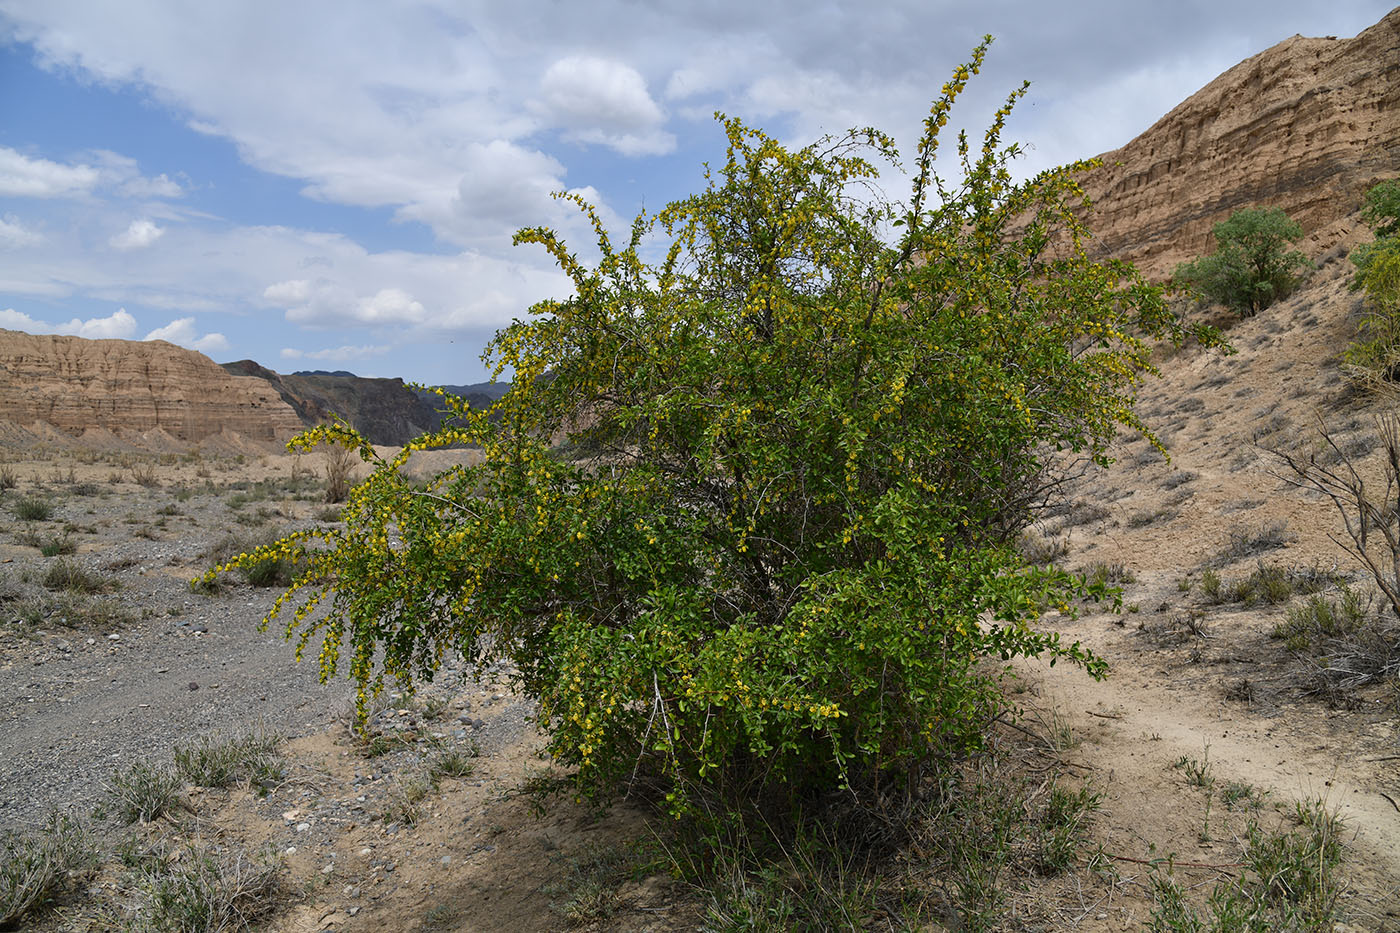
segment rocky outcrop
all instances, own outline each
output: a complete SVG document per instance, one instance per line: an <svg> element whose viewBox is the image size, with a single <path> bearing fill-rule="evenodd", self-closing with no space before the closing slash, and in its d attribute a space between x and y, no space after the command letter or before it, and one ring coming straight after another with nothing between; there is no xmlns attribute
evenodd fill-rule
<svg viewBox="0 0 1400 933"><path fill-rule="evenodd" d="M1101 155L1104 167L1085 178L1085 189L1096 205L1091 224L1100 252L1135 262L1150 278L1168 278L1177 263L1214 251L1212 226L1238 209L1255 206L1280 207L1312 237L1305 251L1316 256L1348 235L1347 217L1355 212L1367 187L1400 171L1400 7L1353 39L1292 37L1226 71L1122 148Z"/></svg>
<svg viewBox="0 0 1400 933"><path fill-rule="evenodd" d="M279 374L251 360L222 364L229 373L262 379L295 411L303 426L312 426L328 422L338 416L362 433L372 444L400 445L434 426L436 421L433 411L422 403L401 379L363 378L347 374Z"/></svg>
<svg viewBox="0 0 1400 933"><path fill-rule="evenodd" d="M400 379L360 377L348 372L306 372L279 374L251 360L222 364L229 373L264 379L295 412L305 426L319 425L339 416L373 443L392 446L401 445L440 425L442 403L436 394L411 389ZM508 385L446 387L469 400L474 407L487 407Z"/></svg>
<svg viewBox="0 0 1400 933"><path fill-rule="evenodd" d="M253 442L282 442L303 427L296 414L265 381L231 374L200 353L160 341L94 340L0 330L0 417L16 425L45 424L74 437L91 428L101 428L126 438L157 432L189 444L231 432Z"/></svg>

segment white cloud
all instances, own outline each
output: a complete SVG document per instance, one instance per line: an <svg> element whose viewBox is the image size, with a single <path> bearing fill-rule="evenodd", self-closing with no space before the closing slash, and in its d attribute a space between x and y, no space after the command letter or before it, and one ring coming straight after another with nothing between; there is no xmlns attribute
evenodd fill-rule
<svg viewBox="0 0 1400 933"><path fill-rule="evenodd" d="M40 234L26 228L14 215L6 214L0 221L0 248L15 249L41 244L45 238Z"/></svg>
<svg viewBox="0 0 1400 933"><path fill-rule="evenodd" d="M182 187L163 173L152 178L140 177L132 178L121 183L118 191L125 196L137 199L159 198L164 199L170 199L182 197L185 193Z"/></svg>
<svg viewBox="0 0 1400 933"><path fill-rule="evenodd" d="M165 229L159 227L151 221L146 219L132 220L127 230L110 238L109 243L113 248L124 251L147 248L165 234Z"/></svg>
<svg viewBox="0 0 1400 933"><path fill-rule="evenodd" d="M66 164L42 158L32 158L10 148L0 146L0 196L43 198L71 198L89 195L101 188L108 188L120 196L133 199L176 198L184 194L179 184L164 174L151 178L141 176L136 160L107 150L96 150L86 154L90 162Z"/></svg>
<svg viewBox="0 0 1400 933"><path fill-rule="evenodd" d="M314 0L192 4L169 0L0 0L0 35L26 59L149 104L195 130L228 142L250 168L292 179L308 197L377 211L306 214L278 205L247 227L193 212L226 210L229 181L199 164L181 166L177 152L164 153L152 178L120 151L143 152L101 125L73 151L33 149L25 127L10 127L0 151L0 196L50 199L0 228L0 247L26 242L23 262L0 263L0 303L83 301L62 316L122 305L164 319L219 310L233 315L223 330L248 355L255 333L271 354L300 344L294 330L335 329L333 343L353 347L392 345L411 364L501 326L541 297L568 295L570 284L537 247L511 251L508 234L522 225L551 225L586 259L593 238L572 207L549 199L558 189L586 190L616 234L641 201L653 208L699 185L699 161L717 156L724 141L708 115L721 109L796 145L855 125L892 131L909 157L930 98L986 31L1000 37L954 117L975 133L1022 77L1036 82L1005 136L1037 146L1021 171L1115 147L1223 68L1293 33L1350 35L1381 18L1391 4L1374 0L1244 0L1231 4L1144 5L1128 18L1106 0L1060 6L1003 0L972 6L897 0L882 3L725 0L441 2L382 4ZM428 225L440 240L430 252L391 248L399 233L386 218ZM152 249L103 249L112 233L135 243L163 228L176 231ZM274 226L278 223L340 223L345 236ZM708 153L659 158L701 137ZM886 175L886 190L897 197L905 183ZM374 230L359 244L355 223ZM152 225L133 234L132 217ZM265 207L249 200L240 216Z"/></svg>
<svg viewBox="0 0 1400 933"><path fill-rule="evenodd" d="M51 334L81 337L91 339L128 339L137 331L136 319L123 308L104 318L94 318L83 320L75 318L65 323L55 324L39 320L10 308L0 310L0 327L35 334Z"/></svg>
<svg viewBox="0 0 1400 933"><path fill-rule="evenodd" d="M375 327L400 327L424 323L428 316L424 305L403 289L394 287L381 288L369 295L359 295L342 283L323 279L313 284L305 280L293 280L274 284L264 290L263 297L271 304L286 307L285 317L290 322L312 327L332 327L357 324Z"/></svg>
<svg viewBox="0 0 1400 933"><path fill-rule="evenodd" d="M276 304L299 304L306 301L310 297L312 290L311 283L303 279L285 281L268 286L263 292L263 297L270 302Z"/></svg>
<svg viewBox="0 0 1400 933"><path fill-rule="evenodd" d="M43 198L70 197L87 193L98 184L100 174L94 167L86 165L65 165L42 158L30 158L13 149L0 146L0 196Z"/></svg>
<svg viewBox="0 0 1400 933"><path fill-rule="evenodd" d="M283 348L280 352L281 358L288 360L308 360L342 362L381 356L392 348L388 345L364 345L358 346L347 345L339 347L329 348L312 351L304 351L293 348Z"/></svg>
<svg viewBox="0 0 1400 933"><path fill-rule="evenodd" d="M229 341L222 333L209 333L201 336L197 333L193 317L184 317L173 321L166 326L153 330L142 339L146 341L162 340L185 348L207 353L223 351L229 349Z"/></svg>
<svg viewBox="0 0 1400 933"><path fill-rule="evenodd" d="M424 306L405 291L397 288L380 289L374 296L361 299L356 306L356 319L363 323L392 325L421 323L425 316Z"/></svg>
<svg viewBox="0 0 1400 933"><path fill-rule="evenodd" d="M607 145L627 156L664 154L675 150L676 138L661 129L666 116L648 93L645 80L637 70L621 62L595 57L572 56L555 61L541 77L541 109L553 123L566 129L565 138L583 142Z"/></svg>

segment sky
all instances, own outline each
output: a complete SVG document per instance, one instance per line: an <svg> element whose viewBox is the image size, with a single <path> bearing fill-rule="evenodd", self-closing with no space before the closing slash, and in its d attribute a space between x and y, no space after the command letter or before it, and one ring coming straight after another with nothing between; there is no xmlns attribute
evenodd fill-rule
<svg viewBox="0 0 1400 933"><path fill-rule="evenodd" d="M1378 21L1391 6L1367 0L1116 0L947 2L943 0L586 0L403 0L0 0L0 327L36 333L171 341L222 362L250 358L280 372L336 369L434 384L476 383L489 375L478 355L491 335L543 299L567 297L571 288L541 248L510 244L520 226L550 225L586 259L592 237L575 208L550 194L570 190L592 201L620 239L639 209L655 210L702 187L704 162L723 159L723 135L712 115L721 110L796 146L851 127L879 126L911 156L926 109L952 70L988 32L996 36L983 71L970 85L953 120L977 134L1011 89L1032 81L1005 134L1028 148L1017 171L1024 174L1119 147L1227 68L1295 34L1350 37ZM902 195L905 181L886 175L885 190Z"/></svg>

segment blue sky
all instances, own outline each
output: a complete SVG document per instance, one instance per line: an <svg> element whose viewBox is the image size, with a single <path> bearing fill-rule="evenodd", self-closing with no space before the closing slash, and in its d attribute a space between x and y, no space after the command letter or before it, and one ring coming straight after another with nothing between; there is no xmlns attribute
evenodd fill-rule
<svg viewBox="0 0 1400 933"><path fill-rule="evenodd" d="M1229 66L1294 34L1351 36L1382 18L1390 5L1359 0L1181 3L905 2L546 0L413 2L232 0L0 0L0 327L86 336L171 340L222 361L250 358L279 371L334 369L434 383L473 382L486 377L478 355L488 336L542 298L567 295L568 285L539 249L509 245L519 225L552 225L585 254L590 237L573 211L548 197L561 188L584 193L621 235L638 207L656 208L699 187L702 162L722 155L722 138L710 115L722 109L797 145L851 126L876 125L910 148L930 99L985 32L997 35L985 72L971 86L958 118L974 130L1022 78L1034 82L1007 135L1030 145L1024 172L1119 147Z"/></svg>

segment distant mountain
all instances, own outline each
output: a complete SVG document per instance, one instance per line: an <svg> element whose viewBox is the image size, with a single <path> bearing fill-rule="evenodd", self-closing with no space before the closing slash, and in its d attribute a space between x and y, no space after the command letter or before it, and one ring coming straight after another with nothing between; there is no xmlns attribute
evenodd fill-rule
<svg viewBox="0 0 1400 933"><path fill-rule="evenodd" d="M374 444L401 445L421 434L439 427L442 421L441 402L435 393L411 389L400 378L365 378L343 371L303 371L290 374L279 374L251 360L222 364L224 369L236 375L257 377L268 382L308 428L326 422L334 415L341 417ZM485 408L509 390L509 384L480 384L448 387L449 391L466 398L474 407Z"/></svg>

